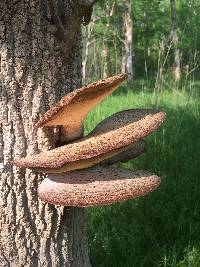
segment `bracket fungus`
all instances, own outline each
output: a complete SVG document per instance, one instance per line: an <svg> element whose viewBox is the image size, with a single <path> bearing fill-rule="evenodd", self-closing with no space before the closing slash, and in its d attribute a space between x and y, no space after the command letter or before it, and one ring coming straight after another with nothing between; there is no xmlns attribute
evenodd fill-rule
<svg viewBox="0 0 200 267"><path fill-rule="evenodd" d="M59 125L63 127L63 131L62 135L64 136L65 140L70 141L80 137L82 133L84 120L89 111L93 108L114 91L118 86L122 82L127 78L127 74L120 74L120 75L101 80L83 87L72 92L63 97L58 103L45 113L35 125L37 127L41 127L57 126Z"/></svg>
<svg viewBox="0 0 200 267"><path fill-rule="evenodd" d="M140 140L157 129L163 121L165 116L163 112L143 109L130 109L132 110L121 111L109 117L99 124L88 136L77 141L34 156L30 156L25 158L16 159L14 162L16 166L35 169L41 171L45 168L45 172L62 172L91 167L92 166L125 150L127 146Z"/></svg>
<svg viewBox="0 0 200 267"><path fill-rule="evenodd" d="M147 172L141 171L133 171L111 167L106 167L98 166L92 168L60 174L56 176L53 174L49 174L48 178L45 178L39 187L38 194L41 199L46 202L59 205L76 206L90 206L110 204L117 201L122 201L145 195L156 189L160 183L160 178L157 176Z"/></svg>
<svg viewBox="0 0 200 267"><path fill-rule="evenodd" d="M117 162L125 162L140 155L146 151L146 143L143 139L148 135L156 130L163 122L165 118L165 113L157 110L143 109L133 109L121 111L114 114L104 120L95 127L93 131L81 139L84 120L89 111L114 91L122 81L126 80L127 74L121 74L119 75L105 79L76 90L64 97L53 107L43 115L36 125L38 127L48 127L60 125L65 128L63 139L72 142L57 148L32 156L28 156L24 158L15 159L14 164L19 167L28 168L49 174L38 187L38 195L44 201L52 204L68 206L88 206L108 204L137 197L148 193L156 189L160 182L160 178L155 175L142 171L130 171L116 168L109 166Z"/></svg>

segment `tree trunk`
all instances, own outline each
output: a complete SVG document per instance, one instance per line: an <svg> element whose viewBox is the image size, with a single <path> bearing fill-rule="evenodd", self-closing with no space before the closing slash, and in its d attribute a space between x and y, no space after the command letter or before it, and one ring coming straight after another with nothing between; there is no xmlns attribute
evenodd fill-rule
<svg viewBox="0 0 200 267"><path fill-rule="evenodd" d="M90 266L85 232L84 217L84 210L79 208L59 207L42 203L38 198L37 193L38 184L43 180L44 175L12 166L11 162L14 157L23 157L54 148L58 135L58 130L35 130L34 124L42 114L65 94L81 85L81 50L80 27L73 45L71 55L66 59L64 55L66 44L51 33L51 18L47 0L12 1L2 0L0 4L0 112L0 208L0 266L18 267L23 266L71 266L75 267ZM59 15L70 33L70 17L73 11L68 0L64 0L57 3Z"/></svg>
<svg viewBox="0 0 200 267"><path fill-rule="evenodd" d="M124 73L124 65L125 67L125 72L129 73L130 74L128 80L129 83L131 83L133 78L133 62L132 57L133 59L132 50L132 33L133 31L131 11L132 10L131 1L129 0L124 0L124 6L125 10L124 17L124 51L125 53L122 57L122 70ZM125 61L125 65L124 63Z"/></svg>
<svg viewBox="0 0 200 267"><path fill-rule="evenodd" d="M125 73L126 71L126 55L123 47L122 50L122 54L121 67L121 73Z"/></svg>
<svg viewBox="0 0 200 267"><path fill-rule="evenodd" d="M102 52L102 63L103 61L102 66L103 64L102 69L102 78L104 79L108 77L108 59L109 49L105 40L103 41Z"/></svg>
<svg viewBox="0 0 200 267"><path fill-rule="evenodd" d="M115 4L116 4L115 1L110 3L107 3L105 11L105 15L104 15L107 22L106 23L103 35L102 48L102 74L101 76L103 79L108 77L109 59L109 49L108 40L105 38L108 36L106 36L110 29L112 25L111 24L111 17L113 16Z"/></svg>
<svg viewBox="0 0 200 267"><path fill-rule="evenodd" d="M91 38L93 33L94 23L93 20L87 27L85 31L85 37L83 51L83 58L82 69L82 73L83 79L82 80L84 85L87 81L87 77L86 77L88 73L87 74L86 70L89 54L89 49L92 41Z"/></svg>
<svg viewBox="0 0 200 267"><path fill-rule="evenodd" d="M170 0L171 10L172 29L172 34L171 32L172 37L172 41L174 46L174 76L176 81L179 81L180 79L181 74L180 67L180 52L178 47L179 39L178 41L177 27L176 10L176 5L175 0Z"/></svg>

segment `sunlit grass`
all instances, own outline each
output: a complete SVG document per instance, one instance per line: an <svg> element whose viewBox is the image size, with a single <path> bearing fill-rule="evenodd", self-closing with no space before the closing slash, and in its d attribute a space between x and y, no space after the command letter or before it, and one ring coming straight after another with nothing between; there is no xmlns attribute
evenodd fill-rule
<svg viewBox="0 0 200 267"><path fill-rule="evenodd" d="M157 93L152 90L148 90L148 83L141 81L140 85L137 81L133 89L122 88L119 92L110 97L93 111L88 117L85 126L86 133L93 129L102 119L120 110L132 108L159 108L167 113L167 118L165 123L158 131L147 138L148 144L148 150L146 154L133 161L133 160L122 166L131 169L144 169L159 174L162 178L162 183L159 189L150 195L145 197L105 207L88 208L88 232L91 260L94 267L132 267L136 266L155 267L159 266L166 267L200 267L200 261L200 139L200 82L185 82L175 90L165 87Z"/></svg>

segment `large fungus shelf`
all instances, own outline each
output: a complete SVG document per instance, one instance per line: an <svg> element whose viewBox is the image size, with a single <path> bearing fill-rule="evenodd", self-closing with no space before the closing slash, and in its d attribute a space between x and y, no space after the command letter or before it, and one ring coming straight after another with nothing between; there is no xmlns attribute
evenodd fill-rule
<svg viewBox="0 0 200 267"><path fill-rule="evenodd" d="M39 185L38 194L41 200L51 204L69 206L78 206L83 207L101 205L106 205L121 201L123 201L145 195L155 190L160 185L160 178L153 174L143 171L134 171L110 167L105 167L99 166L91 168L57 175L51 174Z"/></svg>

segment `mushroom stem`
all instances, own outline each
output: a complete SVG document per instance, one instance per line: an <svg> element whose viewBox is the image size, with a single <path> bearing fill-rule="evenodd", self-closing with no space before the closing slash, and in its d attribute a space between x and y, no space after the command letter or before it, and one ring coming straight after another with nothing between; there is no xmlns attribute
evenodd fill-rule
<svg viewBox="0 0 200 267"><path fill-rule="evenodd" d="M56 143L56 147L60 147L69 143L70 142L71 142L83 137L83 127L80 129L77 130L79 131L73 132L74 134L71 133L68 127L63 126L59 126L59 138Z"/></svg>

